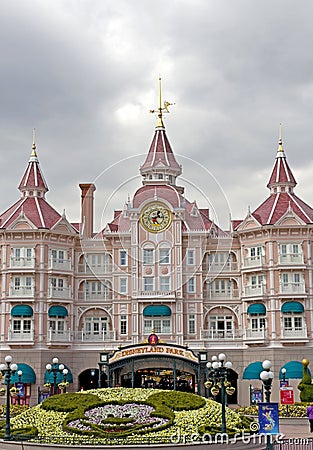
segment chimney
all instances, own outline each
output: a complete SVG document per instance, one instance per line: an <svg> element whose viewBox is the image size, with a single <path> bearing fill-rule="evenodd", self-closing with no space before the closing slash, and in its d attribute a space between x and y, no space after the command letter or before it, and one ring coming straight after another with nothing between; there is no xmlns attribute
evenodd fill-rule
<svg viewBox="0 0 313 450"><path fill-rule="evenodd" d="M93 220L94 216L93 207L93 194L96 189L95 185L91 183L86 183L82 184L78 184L81 189L81 213L82 233L85 237L90 238L93 234Z"/></svg>

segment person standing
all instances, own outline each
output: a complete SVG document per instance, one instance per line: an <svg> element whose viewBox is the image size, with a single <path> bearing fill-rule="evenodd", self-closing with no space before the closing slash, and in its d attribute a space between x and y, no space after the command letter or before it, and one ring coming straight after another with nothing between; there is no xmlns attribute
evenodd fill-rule
<svg viewBox="0 0 313 450"><path fill-rule="evenodd" d="M310 431L313 432L313 403L311 403L309 407L308 407L306 411L310 424Z"/></svg>

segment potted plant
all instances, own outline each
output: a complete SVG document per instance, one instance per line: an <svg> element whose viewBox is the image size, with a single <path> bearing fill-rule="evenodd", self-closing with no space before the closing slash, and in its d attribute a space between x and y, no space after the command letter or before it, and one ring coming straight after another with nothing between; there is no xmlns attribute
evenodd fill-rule
<svg viewBox="0 0 313 450"><path fill-rule="evenodd" d="M12 397L16 397L19 393L19 389L17 387L13 386L10 389L10 394Z"/></svg>

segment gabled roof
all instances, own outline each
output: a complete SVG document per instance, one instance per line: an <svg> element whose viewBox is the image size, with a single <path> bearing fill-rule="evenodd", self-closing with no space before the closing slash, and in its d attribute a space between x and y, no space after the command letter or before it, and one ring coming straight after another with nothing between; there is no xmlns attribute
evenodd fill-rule
<svg viewBox="0 0 313 450"><path fill-rule="evenodd" d="M32 152L27 166L18 188L22 192L32 190L39 190L43 192L43 196L48 190L48 187L40 168L39 162L36 151L36 147L35 142L32 147Z"/></svg>

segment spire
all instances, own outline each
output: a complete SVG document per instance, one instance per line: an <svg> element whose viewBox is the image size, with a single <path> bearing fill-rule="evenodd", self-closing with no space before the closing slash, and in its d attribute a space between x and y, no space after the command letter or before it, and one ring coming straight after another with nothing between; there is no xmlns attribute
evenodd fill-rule
<svg viewBox="0 0 313 450"><path fill-rule="evenodd" d="M181 166L177 163L166 134L163 119L163 113L169 113L168 107L172 104L165 100L162 107L162 92L161 79L159 76L159 107L154 110L150 110L151 113L157 113L158 119L155 130L155 134L153 139L144 164L140 167L140 172L144 179L142 184L165 185L163 184L176 186L176 179L182 172Z"/></svg>
<svg viewBox="0 0 313 450"><path fill-rule="evenodd" d="M48 187L40 168L39 161L37 156L36 147L36 134L34 128L33 133L33 140L32 149L28 164L18 188L22 193L24 197L30 196L31 197L44 197L46 192L48 191Z"/></svg>
<svg viewBox="0 0 313 450"><path fill-rule="evenodd" d="M271 193L284 192L288 192L292 193L294 188L297 184L294 177L292 172L287 162L282 142L282 125L280 124L279 138L278 147L276 158L269 182L267 186L270 189Z"/></svg>

